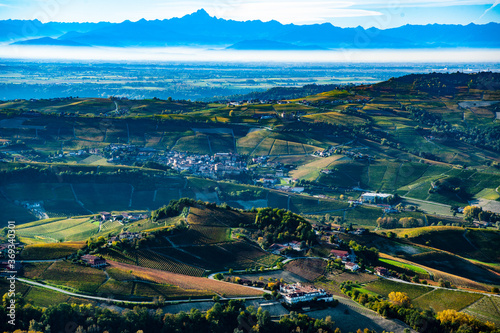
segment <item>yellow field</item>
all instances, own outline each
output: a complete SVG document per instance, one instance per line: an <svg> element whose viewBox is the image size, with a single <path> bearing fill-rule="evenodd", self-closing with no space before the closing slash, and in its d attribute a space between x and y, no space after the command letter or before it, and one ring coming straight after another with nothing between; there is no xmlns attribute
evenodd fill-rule
<svg viewBox="0 0 500 333"><path fill-rule="evenodd" d="M343 157L342 155L335 155L330 157L322 158L318 157L317 160L301 166L297 169L291 172L291 176L294 178L310 180L315 180L318 176L321 170L327 168L329 165Z"/></svg>

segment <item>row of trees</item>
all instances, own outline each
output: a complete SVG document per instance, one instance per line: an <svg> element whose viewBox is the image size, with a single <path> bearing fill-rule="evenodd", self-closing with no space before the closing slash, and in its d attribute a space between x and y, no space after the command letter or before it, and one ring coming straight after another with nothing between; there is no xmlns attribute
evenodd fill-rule
<svg viewBox="0 0 500 333"><path fill-rule="evenodd" d="M52 165L50 166L25 164L9 169L0 170L0 184L4 184L22 182L30 182L35 183L39 182L50 183L108 183L129 183L139 187L153 187L163 180L159 176L169 176L163 171L153 171L127 168L121 169L117 168L96 172L92 170L88 171L76 170L76 168L65 165Z"/></svg>
<svg viewBox="0 0 500 333"><path fill-rule="evenodd" d="M378 227L386 229L403 228L414 228L424 226L424 224L423 220L414 218L415 217L404 217L399 219L391 217L380 217L377 219L377 223Z"/></svg>
<svg viewBox="0 0 500 333"><path fill-rule="evenodd" d="M464 215L464 219L470 222L474 221L472 220L477 220L487 222L495 223L500 222L500 214L495 213L490 211L483 211L482 207L476 206L466 206L464 209L463 213Z"/></svg>
<svg viewBox="0 0 500 333"><path fill-rule="evenodd" d="M20 296L16 305L16 324L15 329L33 332L72 332L85 333L90 332L129 333L139 332L143 333L180 332L192 333L207 332L222 333L265 332L279 333L298 332L339 333L340 329L336 328L330 317L324 319L313 319L306 315L293 312L283 317L277 322L272 320L269 312L252 306L246 307L244 302L240 300L232 300L224 304L217 302L205 314L194 308L187 313L165 314L161 309L151 310L144 307L135 307L119 313L111 310L89 304L76 304L60 303L44 309L28 304L24 304ZM1 318L7 318L7 303L10 298L4 297L0 312ZM0 331L5 332L12 331L13 327L4 320L0 320ZM364 330L368 333L374 333L374 331Z"/></svg>

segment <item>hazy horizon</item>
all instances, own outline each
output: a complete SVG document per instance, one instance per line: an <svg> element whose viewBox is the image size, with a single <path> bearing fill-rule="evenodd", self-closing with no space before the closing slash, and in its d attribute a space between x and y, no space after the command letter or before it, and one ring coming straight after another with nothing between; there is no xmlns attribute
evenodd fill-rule
<svg viewBox="0 0 500 333"><path fill-rule="evenodd" d="M345 49L304 51L232 50L221 48L171 47L98 47L39 46L17 45L5 45L0 45L0 59L53 60L77 60L132 61L177 61L210 62L224 61L233 62L302 62L343 63L347 62L366 63L403 63L407 62L418 63L494 63L500 61L500 49L455 48L427 49L423 48L417 49Z"/></svg>

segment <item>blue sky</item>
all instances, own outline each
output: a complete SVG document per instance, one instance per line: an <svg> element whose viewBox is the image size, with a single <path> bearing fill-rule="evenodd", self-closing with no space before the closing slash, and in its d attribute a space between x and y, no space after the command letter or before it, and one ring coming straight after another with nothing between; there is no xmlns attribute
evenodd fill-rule
<svg viewBox="0 0 500 333"><path fill-rule="evenodd" d="M142 18L148 19L163 19L182 16L203 8L211 15L227 19L242 20L252 20L256 19L264 21L276 20L282 23L308 24L329 22L337 26L346 27L362 26L366 28L374 26L382 29L400 26L406 24L426 24L430 23L459 24L500 22L500 0L485 1L453 0L432 1L428 0L392 0L388 1L372 0L342 0L338 1L322 0L299 1L295 0L191 0L179 1L155 0L0 0L0 19L38 19L44 22L50 21L71 22L96 22L101 21L120 22L126 20L136 21Z"/></svg>

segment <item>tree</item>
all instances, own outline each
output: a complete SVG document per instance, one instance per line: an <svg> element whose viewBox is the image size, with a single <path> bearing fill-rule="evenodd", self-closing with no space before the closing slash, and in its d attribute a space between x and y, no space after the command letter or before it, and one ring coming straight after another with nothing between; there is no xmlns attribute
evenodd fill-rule
<svg viewBox="0 0 500 333"><path fill-rule="evenodd" d="M466 220L474 219L478 219L479 215L479 214L482 210L482 208L477 206L466 206L463 213Z"/></svg>
<svg viewBox="0 0 500 333"><path fill-rule="evenodd" d="M410 300L410 299L406 293L402 292L392 292L388 295L391 302L399 306L405 307L409 307L411 303Z"/></svg>

